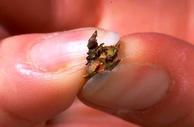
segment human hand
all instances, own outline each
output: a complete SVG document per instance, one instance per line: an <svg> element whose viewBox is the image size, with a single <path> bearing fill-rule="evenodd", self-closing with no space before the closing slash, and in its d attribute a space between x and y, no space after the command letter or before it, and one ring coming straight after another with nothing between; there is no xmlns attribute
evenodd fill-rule
<svg viewBox="0 0 194 127"><path fill-rule="evenodd" d="M160 35L147 33L145 34L138 34L122 37L121 51L120 55L124 59L120 66L129 68L127 72L118 67L110 76L111 80L116 79L114 84L108 83L111 91L118 91L119 88L129 88L130 92L130 97L134 97L135 101L131 98L132 102L128 101L120 104L124 109L117 112L118 104L108 100L110 103L105 102L104 99L110 99L107 91L102 91L91 96L90 91L94 93L96 88L85 87L79 97L87 104L96 103L97 105L101 105L114 107L115 111L111 109L106 110L97 106L92 105L97 108L138 124L145 126L165 126L169 124L169 126L192 126L192 110L193 104L192 100L193 95L192 86L192 58L193 47L187 42L163 35ZM80 73L72 73L73 80L65 76L66 70L56 74L62 75L62 77L58 77L52 73L50 77L44 76L48 73L42 73L42 69L38 76L31 73L38 69L39 69L48 64L48 68L54 71L56 68L55 64L63 67L65 63L63 56L61 59L57 59L67 53L57 54L59 53L53 51L62 51L57 49L53 50L56 44L53 45L43 46L44 51L46 47L52 47L52 51L50 50L44 53L36 51L34 52L39 56L44 58L44 61L38 60L39 64L35 64L36 60L32 62L32 68L24 68L20 65L18 70L16 65L31 64L31 59L37 56L29 57L27 46L33 43L42 43L40 41L45 37L47 41L56 43L56 39L59 42L73 42L68 38L69 32L58 34L62 36L54 36L57 34L41 34L20 36L6 39L2 41L2 68L4 68L2 80L2 105L2 122L8 126L28 126L42 122L57 114L68 107L82 85L86 81L80 81L79 77L82 76L82 71L77 71ZM137 73L137 78L145 79L141 85L136 86L141 86L154 85L159 87L148 87L153 88L153 92L145 93L142 92L147 92L145 88L142 88L141 94L136 94L144 96L132 96L140 89L133 89L135 85L127 84L121 85L119 75L124 75L128 74L133 77L133 73ZM76 35L75 33L71 36L83 41L86 42L92 32L80 36L80 32ZM68 124L66 120L62 126L86 126L87 124L91 126L99 126L99 123L93 124L87 123L83 125L75 120L76 125ZM123 34L134 32L127 29L124 33L120 23L111 25L111 29L117 29L112 26L117 26L118 31ZM22 69L32 69L32 71L26 71L33 75L27 76L20 75ZM159 75L158 78L151 78L148 83L147 75L142 75L141 71L155 76ZM146 94L155 94L153 93L159 94L147 99L143 98ZM47 59L50 53L56 55L51 61ZM113 126L130 126L127 124L119 123L116 125L113 121ZM59 26L61 27L54 27L49 30L53 31L65 27ZM178 34L171 33L169 28L166 32L179 37ZM27 25L23 24L23 27L31 27L31 23L27 23ZM127 82L131 82L133 81L127 78L121 80ZM59 45L59 47L69 47L65 44ZM192 40L192 38L181 37L186 40ZM103 124L104 126L111 125L111 122ZM19 118L30 119L27 123L26 121ZM102 83L97 84L99 85L91 85L100 87ZM143 30L143 26L136 28ZM60 126L55 124L46 126ZM71 83L68 85L62 85L68 82ZM33 31L39 31L38 27ZM54 63L55 60L59 60L59 62ZM157 83L152 85L156 79ZM101 100L100 96L103 96L103 101ZM136 100L141 101L140 105ZM63 120L67 119L66 114ZM33 30L29 28L28 32ZM20 73L11 73L16 71ZM103 27L108 28L105 24ZM36 26L36 22L32 27ZM122 66L125 64L130 66ZM160 92L156 92L159 88ZM142 106L144 110L142 114ZM45 57L42 55L46 53ZM71 62L76 62L74 61L68 60ZM90 88L90 90L86 89L85 88ZM170 78L170 80L164 80ZM159 83L165 83L162 85ZM107 94L104 96L104 92ZM139 64L144 66L139 66ZM158 74L154 72L159 72ZM162 73L162 78L160 77Z"/></svg>

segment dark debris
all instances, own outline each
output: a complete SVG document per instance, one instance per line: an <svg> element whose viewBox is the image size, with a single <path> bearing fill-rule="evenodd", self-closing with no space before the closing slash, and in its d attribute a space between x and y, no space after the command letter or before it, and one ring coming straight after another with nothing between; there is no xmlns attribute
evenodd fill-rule
<svg viewBox="0 0 194 127"><path fill-rule="evenodd" d="M87 70L86 69L87 73L85 76L86 78L90 78L97 74L97 73L106 71L110 71L119 64L120 60L118 57L118 55L119 43L118 43L115 45L108 46L104 46L104 43L98 45L97 40L97 31L95 31L92 35L88 41L88 45L87 46L89 50L87 53L88 56L86 57L87 63L86 62Z"/></svg>

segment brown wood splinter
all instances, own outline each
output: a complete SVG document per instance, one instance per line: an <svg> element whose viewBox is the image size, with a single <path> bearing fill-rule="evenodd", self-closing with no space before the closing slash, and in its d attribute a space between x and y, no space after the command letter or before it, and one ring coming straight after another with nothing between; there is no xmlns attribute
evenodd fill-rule
<svg viewBox="0 0 194 127"><path fill-rule="evenodd" d="M119 64L120 60L118 57L118 55L119 43L118 43L115 45L108 46L104 46L104 43L98 45L97 40L97 31L95 31L92 35L88 41L88 45L87 46L89 50L87 53L89 55L86 58L87 62L86 64L87 68L86 69L87 75L86 75L83 77L89 78L93 77L95 75L100 72L109 71L110 71Z"/></svg>

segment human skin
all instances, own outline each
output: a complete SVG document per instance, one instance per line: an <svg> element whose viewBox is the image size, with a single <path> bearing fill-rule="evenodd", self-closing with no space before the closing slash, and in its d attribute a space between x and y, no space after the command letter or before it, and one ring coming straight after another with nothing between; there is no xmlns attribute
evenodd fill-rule
<svg viewBox="0 0 194 127"><path fill-rule="evenodd" d="M170 71L173 79L180 81L173 88L171 96L159 106L164 108L158 108L154 111L144 115L137 119L131 119L130 116L119 116L129 122L122 121L114 117L99 112L84 106L84 105L79 102L75 103L71 108L49 122L46 126L52 127L65 126L79 127L88 125L89 126L99 126L99 118L100 120L100 126L114 126L128 127L131 120L132 121L145 126L151 124L157 126L160 124L155 121L162 119L165 115L160 114L158 115L154 115L155 112L159 112L166 109L166 112L176 109L185 115L183 120L178 120L172 125L175 126L180 125L192 126L192 113L187 113L193 110L193 98L192 83L194 82L192 78L193 74L192 68L193 62L193 46L188 43L194 43L193 32L194 24L192 19L194 12L192 8L193 4L193 1L178 0L167 1L169 0L150 0L149 2L140 0L132 1L123 0L117 1L99 1L95 3L89 0L81 1L76 1L76 6L74 1L61 3L61 1L36 0L32 1L20 0L20 2L14 3L16 1L0 0L0 15L2 23L5 27L4 28L12 34L35 32L51 32L70 29L87 26L94 26L99 27L113 31L119 32L122 37L121 40L124 42L134 42L130 44L135 44L135 40L139 40L138 44L144 48L139 51L149 51L156 54L155 56L148 53L139 57L140 56L130 57L130 61L139 61L143 63L149 62L158 64L164 66L166 70ZM43 112L41 120L48 118L43 115L54 115L66 109L71 103L73 99L77 94L84 81L79 80L80 83L74 83L75 87L54 87L55 90L63 89L59 95L50 87L44 91L41 90L46 88L41 86L39 93L42 98L34 104L41 102L42 106L36 104L32 109L37 109L37 112L49 102L54 102L57 104ZM37 40L43 36L48 36L43 34L37 34L33 35L25 35L2 40L3 46L1 54L3 54L2 65L5 68L11 67L12 64L7 63L18 63L14 58L21 58L20 54L25 52L26 43L32 43L32 41ZM10 121L14 122L19 126L25 126L25 122L19 118L22 107L22 103L27 104L29 97L25 100L21 100L21 103L16 103L18 101L7 101L2 99L1 103L5 103L1 109L9 116L3 115L5 119L3 123L9 125ZM7 71L6 76L12 79L12 83L2 80L4 84L16 84L14 88L16 88L20 91L24 90L16 87L22 87L17 84L18 80L14 80L14 77L18 77L17 73L7 73L12 71ZM181 39L180 40L164 35L157 35L145 32L157 32L166 34ZM39 123L40 121L30 117L27 111L25 118L31 119L35 123ZM43 83L35 78L30 82L31 85ZM155 117L159 118L154 121L148 121L152 113ZM127 43L123 43L123 47L132 50L132 47ZM6 93L9 90L5 90L6 92L0 92L5 99L10 93ZM184 55L185 60L183 62L178 56L178 52ZM59 81L61 83L53 81L53 84L62 84L66 81ZM63 93L68 91L69 97L65 99L65 95ZM91 113L93 116L92 122L87 121L88 117L91 118ZM178 106L176 104L179 102L174 102L176 99L183 103ZM17 100L17 95L16 98L9 97L7 100ZM23 78L24 81L19 81L25 84L28 80ZM172 61L168 59L169 53L173 59ZM45 113L54 108L50 114ZM28 95L30 93L25 92L21 95ZM180 75L182 76L183 80L178 80ZM78 77L80 74L75 74L74 78ZM78 14L71 10L78 10ZM84 114L81 109L88 112ZM2 34L3 39L7 34ZM92 11L89 5L93 5ZM157 54L158 50L160 50L161 54ZM143 33L145 34L131 34L134 33ZM41 95L41 93L50 93L48 94ZM22 46L18 52L18 48L22 45ZM10 47L15 50L10 51ZM107 120L111 121L107 125ZM177 107L183 107L182 110ZM14 117L11 116L14 111ZM6 89L10 89L12 85ZM33 96L33 92L29 95ZM75 108L77 104L79 108ZM34 89L34 92L39 92ZM88 15L81 15L86 13ZM183 69L177 69L178 67ZM15 110L19 108L21 110ZM36 115L39 116L38 112ZM136 125L131 125L132 127Z"/></svg>

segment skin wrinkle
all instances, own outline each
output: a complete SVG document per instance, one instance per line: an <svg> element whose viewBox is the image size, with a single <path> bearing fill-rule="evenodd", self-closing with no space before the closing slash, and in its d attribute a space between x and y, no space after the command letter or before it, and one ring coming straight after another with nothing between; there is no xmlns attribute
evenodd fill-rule
<svg viewBox="0 0 194 127"><path fill-rule="evenodd" d="M16 124L14 123L20 123L20 127L22 122L22 127L30 127L35 124L35 123L30 120L27 119L20 116L15 113L9 111L5 109L3 109L1 108L0 112L2 113L0 114L4 114L2 115L8 119L8 120L5 121L10 121L11 125L12 123ZM0 120L0 124L1 126L1 122Z"/></svg>

